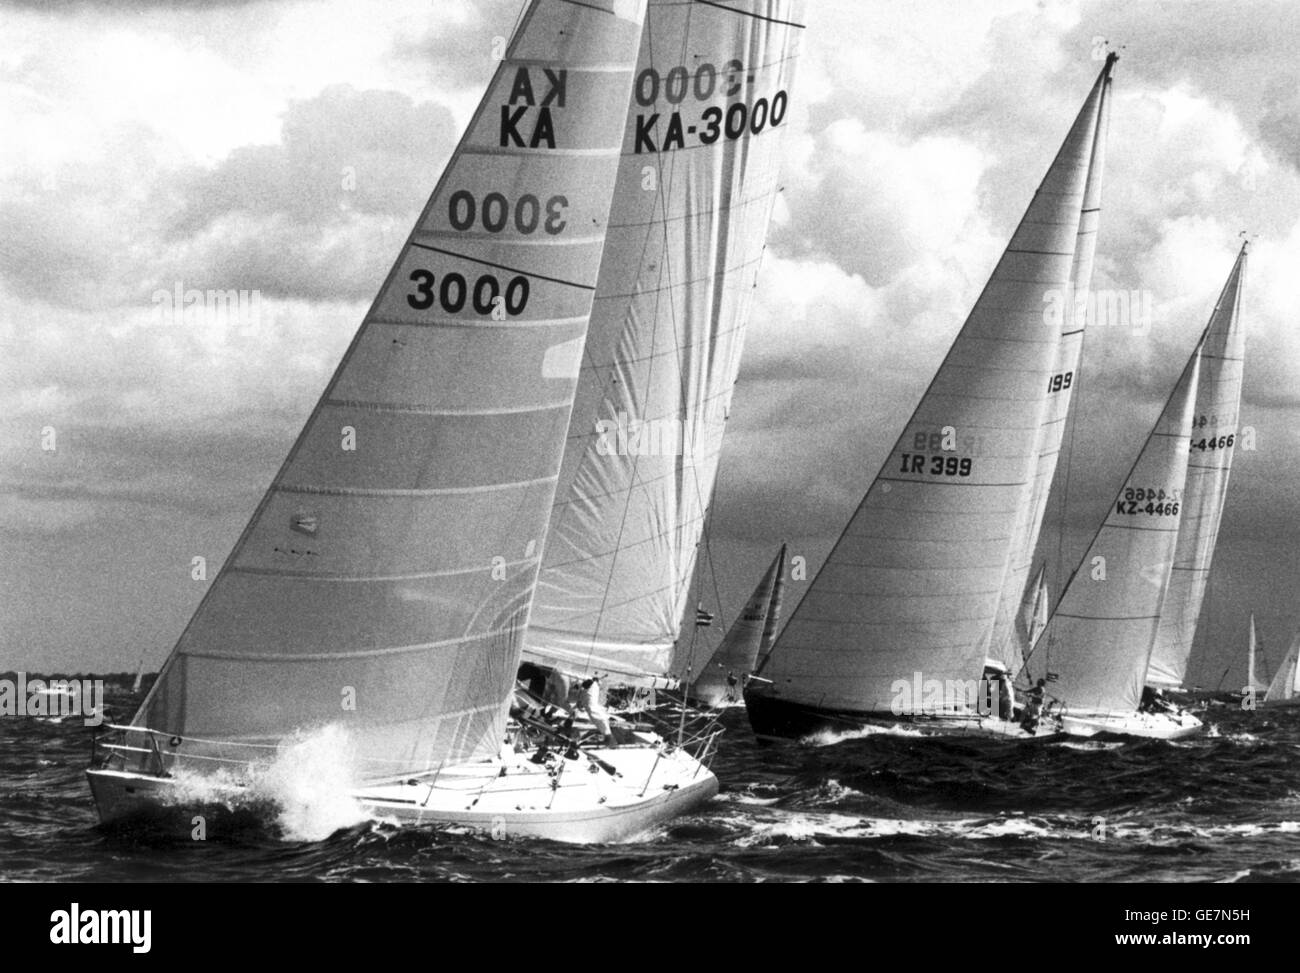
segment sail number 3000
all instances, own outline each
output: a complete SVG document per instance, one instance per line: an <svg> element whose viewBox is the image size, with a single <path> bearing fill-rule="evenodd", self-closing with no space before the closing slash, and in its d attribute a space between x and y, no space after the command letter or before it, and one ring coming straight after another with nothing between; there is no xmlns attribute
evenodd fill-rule
<svg viewBox="0 0 1300 973"><path fill-rule="evenodd" d="M435 275L426 269L414 269L409 278L416 286L414 293L407 295L407 302L414 310L426 310L438 305L447 313L454 314L462 312L468 300L474 311L487 316L500 308L506 315L518 315L526 307L529 295L529 282L525 276L515 276L508 281L503 292L499 281L494 275L486 274L479 276L471 289L465 277L456 272L444 274L435 293Z"/></svg>

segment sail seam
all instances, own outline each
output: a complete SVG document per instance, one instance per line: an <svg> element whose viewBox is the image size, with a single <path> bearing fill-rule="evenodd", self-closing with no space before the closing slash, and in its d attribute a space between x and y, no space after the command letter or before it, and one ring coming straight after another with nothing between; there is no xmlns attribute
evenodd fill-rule
<svg viewBox="0 0 1300 973"><path fill-rule="evenodd" d="M379 575L352 575L326 574L302 571L283 570L274 568L247 566L234 566L229 569L231 573L278 577L335 583L379 583L399 581L412 581L446 577L464 576L502 568L514 568L538 563L537 556L496 565L484 565L440 571Z"/></svg>
<svg viewBox="0 0 1300 973"><path fill-rule="evenodd" d="M348 658L362 658L425 651L451 647L495 637L515 631L514 626L453 639L413 645L326 653L275 653L259 654L212 650L198 651L187 649L181 654L190 658L201 658L273 662L282 661L329 661Z"/></svg>
<svg viewBox="0 0 1300 973"><path fill-rule="evenodd" d="M559 401L537 405L527 405L512 407L484 408L440 408L432 406L359 400L327 399L326 405L334 407L386 413L413 414L432 416L485 416L510 415L545 412L569 407L568 401Z"/></svg>
<svg viewBox="0 0 1300 973"><path fill-rule="evenodd" d="M754 12L733 7L715 0L693 0L696 3L727 11L731 13L785 26L789 26L799 29L806 29L806 25L793 21L785 20Z"/></svg>
<svg viewBox="0 0 1300 973"><path fill-rule="evenodd" d="M503 491L553 482L558 477L550 476L512 482L474 486L416 489L347 487L324 487L290 484L283 484L271 488L277 492L312 495L374 497L414 497L480 493L499 490Z"/></svg>
<svg viewBox="0 0 1300 973"><path fill-rule="evenodd" d="M417 242L413 239L410 246L428 251L434 252L486 266L562 285L580 289L594 291L596 286L549 276L488 260Z"/></svg>

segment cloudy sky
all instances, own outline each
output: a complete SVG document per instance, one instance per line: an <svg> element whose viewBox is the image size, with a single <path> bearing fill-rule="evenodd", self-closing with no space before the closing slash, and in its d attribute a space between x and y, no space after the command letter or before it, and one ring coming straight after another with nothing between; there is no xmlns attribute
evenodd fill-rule
<svg viewBox="0 0 1300 973"><path fill-rule="evenodd" d="M493 38L510 33L522 0L135 2L14 3L0 13L0 472L0 669L130 669L144 650L155 667L164 658L204 590L190 575L192 557L204 556L215 573L311 408L491 76ZM1300 260L1300 4L1259 0L1054 2L1050 0L810 1L785 173L725 450L711 545L729 618L784 538L815 569L845 523L965 317L1099 69L1100 37L1119 47L1095 287L1150 293L1150 327L1096 328L1088 335L1071 462L1063 464L1040 553L1054 575L1067 574L1106 509L1200 332L1246 228L1255 236L1243 307L1249 327L1243 423L1256 427L1258 450L1239 452L1191 677L1201 682L1240 681L1248 612L1255 611L1273 662L1300 625L1300 421L1300 323L1295 289ZM161 319L154 294L179 288L256 290L262 298L257 319Z"/></svg>

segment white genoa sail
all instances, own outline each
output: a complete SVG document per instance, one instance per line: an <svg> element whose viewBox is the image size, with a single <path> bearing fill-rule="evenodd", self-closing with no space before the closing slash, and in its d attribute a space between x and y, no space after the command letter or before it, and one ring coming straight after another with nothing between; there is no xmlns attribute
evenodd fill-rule
<svg viewBox="0 0 1300 973"><path fill-rule="evenodd" d="M1188 442L1196 398L1201 347L1199 342L1102 524L1068 583L1022 673L1032 681L1043 677L1064 711L1073 715L1134 713L1138 710L1161 608L1168 586L1180 522L1189 451Z"/></svg>
<svg viewBox="0 0 1300 973"><path fill-rule="evenodd" d="M741 683L754 669L761 650L764 636L776 622L774 615L777 605L777 590L781 582L786 548L784 544L763 576L737 619L728 630L717 650L698 671L700 675L690 683L689 697L709 705L716 705L728 698L738 701Z"/></svg>
<svg viewBox="0 0 1300 973"><path fill-rule="evenodd" d="M1297 663L1300 658L1300 634L1293 641L1287 654L1268 687L1264 700L1269 703L1300 701L1300 667Z"/></svg>
<svg viewBox="0 0 1300 973"><path fill-rule="evenodd" d="M1247 248L1244 244L1211 315L1203 346L1183 510L1171 578L1146 678L1147 685L1175 689L1184 683L1207 584L1227 492L1238 427L1244 367L1245 331L1240 312Z"/></svg>
<svg viewBox="0 0 1300 973"><path fill-rule="evenodd" d="M716 474L723 433L773 202L799 44L802 0L742 0L684 4L674 0L650 0L609 231L525 652L529 660L574 674L613 674L618 682L643 685L669 673Z"/></svg>
<svg viewBox="0 0 1300 973"><path fill-rule="evenodd" d="M349 728L358 758L395 775L498 753L523 640L595 287L644 11L644 0L532 0L473 119L325 392L132 722L174 734L170 758L239 753L229 742L274 744L296 729L338 722Z"/></svg>
<svg viewBox="0 0 1300 973"><path fill-rule="evenodd" d="M1069 288L1108 61L965 324L881 470L780 636L760 673L769 682L749 689L757 696L825 711L891 714L897 701L897 682L911 683L918 672L927 680L972 682L981 676L1010 556L1010 539L1021 520L1038 469L1041 426L1057 360L1061 328L1045 325L1044 294ZM750 720L760 719L752 702Z"/></svg>

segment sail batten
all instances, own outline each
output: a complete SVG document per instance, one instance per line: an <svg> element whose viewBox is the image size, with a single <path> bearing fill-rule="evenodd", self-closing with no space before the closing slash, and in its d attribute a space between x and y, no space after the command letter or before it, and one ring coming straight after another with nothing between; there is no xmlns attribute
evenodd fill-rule
<svg viewBox="0 0 1300 973"><path fill-rule="evenodd" d="M597 279L644 13L644 0L531 0L479 107L305 427L187 627L133 723L177 734L177 758L200 757L196 740L281 739L296 730L337 722L351 731L359 759L396 771L425 769L497 753L523 640Z"/></svg>

